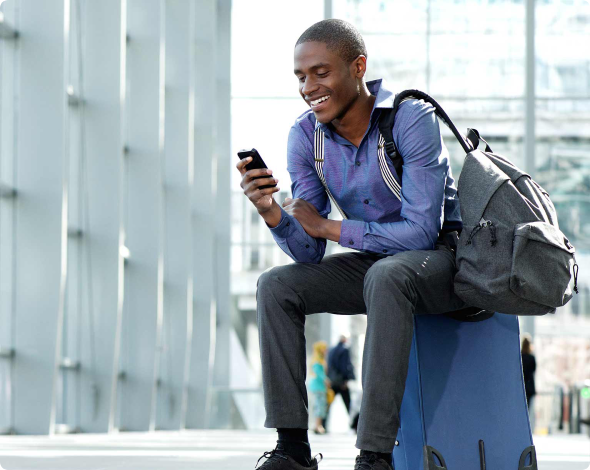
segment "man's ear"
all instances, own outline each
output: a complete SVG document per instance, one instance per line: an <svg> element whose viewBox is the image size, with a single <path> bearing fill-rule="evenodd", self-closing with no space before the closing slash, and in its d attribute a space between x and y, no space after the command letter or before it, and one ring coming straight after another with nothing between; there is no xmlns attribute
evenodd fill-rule
<svg viewBox="0 0 590 470"><path fill-rule="evenodd" d="M363 78L366 72L366 60L367 62L366 56L362 55L359 55L351 64L352 71L354 76L357 78Z"/></svg>

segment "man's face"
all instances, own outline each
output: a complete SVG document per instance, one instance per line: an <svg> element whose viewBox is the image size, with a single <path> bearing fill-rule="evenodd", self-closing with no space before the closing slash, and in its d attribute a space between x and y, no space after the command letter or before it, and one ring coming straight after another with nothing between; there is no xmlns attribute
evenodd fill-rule
<svg viewBox="0 0 590 470"><path fill-rule="evenodd" d="M358 97L357 84L357 79L355 75L355 62L348 64L336 53L327 49L326 43L318 42L306 42L296 46L294 57L294 72L299 81L299 91L302 97L312 109L318 121L325 124L342 117Z"/></svg>

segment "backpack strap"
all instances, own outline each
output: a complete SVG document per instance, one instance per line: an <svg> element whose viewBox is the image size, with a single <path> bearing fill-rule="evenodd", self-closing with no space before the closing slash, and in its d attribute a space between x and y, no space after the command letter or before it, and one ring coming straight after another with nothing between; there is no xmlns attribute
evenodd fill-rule
<svg viewBox="0 0 590 470"><path fill-rule="evenodd" d="M393 175L387 163L385 154L388 142L382 133L379 134L378 154L380 170L384 181L396 198L401 201L401 186ZM393 163L400 182L402 177L402 168L403 162L401 157L395 148L395 143L394 146L394 157L390 157ZM393 138L391 138L391 143L393 142ZM391 134L391 129L389 133Z"/></svg>
<svg viewBox="0 0 590 470"><path fill-rule="evenodd" d="M394 116L387 116L387 123L391 123L389 130L389 134L384 136L387 140L389 138L397 110L402 102L408 99L420 99L432 105L435 109L435 113L441 120L452 132L459 142L466 153L469 153L477 147L473 144L461 134L442 107L431 97L427 94L418 90L410 89L401 92L396 95L391 113ZM393 138L391 135L391 140L386 143L386 148L391 159L393 153L389 153L389 149L395 150L395 145L393 142ZM382 133L386 130L384 126ZM381 129L381 120L380 122L380 131ZM480 136L478 139L482 140Z"/></svg>
<svg viewBox="0 0 590 470"><path fill-rule="evenodd" d="M344 219L348 218L344 212L340 207L331 193L328 187L323 173L324 153L324 140L325 134L318 125L314 132L314 154L315 168L318 175L329 197L334 205L338 210Z"/></svg>
<svg viewBox="0 0 590 470"><path fill-rule="evenodd" d="M332 202L342 215L343 219L348 219L344 212L340 207L331 193L326 182L323 172L324 154L324 144L325 134L318 125L314 132L314 158L316 171L326 191ZM397 199L401 201L401 184L396 180L387 164L385 155L386 143L384 136L380 133L378 147L378 156L381 173L385 183ZM402 160L399 156L394 162L395 167L401 183L401 176ZM395 162L398 162L397 167Z"/></svg>
<svg viewBox="0 0 590 470"><path fill-rule="evenodd" d="M389 109L382 109L379 118L379 123L380 139L378 147L379 151L385 151L392 162L400 181L402 181L403 167L403 161L394 142L392 129L394 124L397 107Z"/></svg>
<svg viewBox="0 0 590 470"><path fill-rule="evenodd" d="M392 131L397 111L402 102L409 99L419 99L431 104L435 109L435 113L452 132L459 142L466 153L468 153L477 148L480 141L486 143L486 152L491 152L491 149L475 129L469 129L468 138L464 137L458 130L442 107L431 97L427 94L418 90L410 89L397 94L392 108L382 110L379 119L379 129L380 133L378 147L379 163L383 179L396 198L401 201L401 185L403 170L403 160L400 155L395 144ZM314 133L314 158L316 171L330 199L344 219L348 218L335 200L328 187L323 173L324 153L324 141L325 135L317 123ZM385 153L390 158L399 179L399 183L391 172L385 158Z"/></svg>

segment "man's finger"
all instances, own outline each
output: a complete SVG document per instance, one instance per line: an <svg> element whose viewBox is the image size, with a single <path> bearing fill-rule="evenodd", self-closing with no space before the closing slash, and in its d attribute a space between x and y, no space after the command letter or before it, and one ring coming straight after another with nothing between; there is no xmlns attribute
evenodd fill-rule
<svg viewBox="0 0 590 470"><path fill-rule="evenodd" d="M236 165L237 169L241 171L252 159L252 157L248 157L244 159L241 159Z"/></svg>
<svg viewBox="0 0 590 470"><path fill-rule="evenodd" d="M262 176L263 177L268 177L270 178L272 174L272 170L266 169L252 169L254 170L249 170L242 174L246 177L246 178L251 179Z"/></svg>

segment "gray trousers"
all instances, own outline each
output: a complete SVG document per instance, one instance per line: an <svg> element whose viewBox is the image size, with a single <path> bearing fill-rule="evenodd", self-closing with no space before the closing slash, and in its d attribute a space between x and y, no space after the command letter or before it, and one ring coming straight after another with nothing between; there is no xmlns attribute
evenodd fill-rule
<svg viewBox="0 0 590 470"><path fill-rule="evenodd" d="M359 252L344 253L327 256L318 264L298 263L275 267L263 273L259 278L257 286L257 311L266 417L265 426L272 428L308 428L308 401L306 387L306 354L304 328L306 315L324 312L343 314L367 314L367 327L363 357L362 383L363 393L356 447L377 452L392 452L400 423L399 414L404 392L413 335L413 314L437 314L464 308L464 303L454 294L453 280L456 269L454 252L443 243L439 243L435 250L402 252L392 256Z"/></svg>

